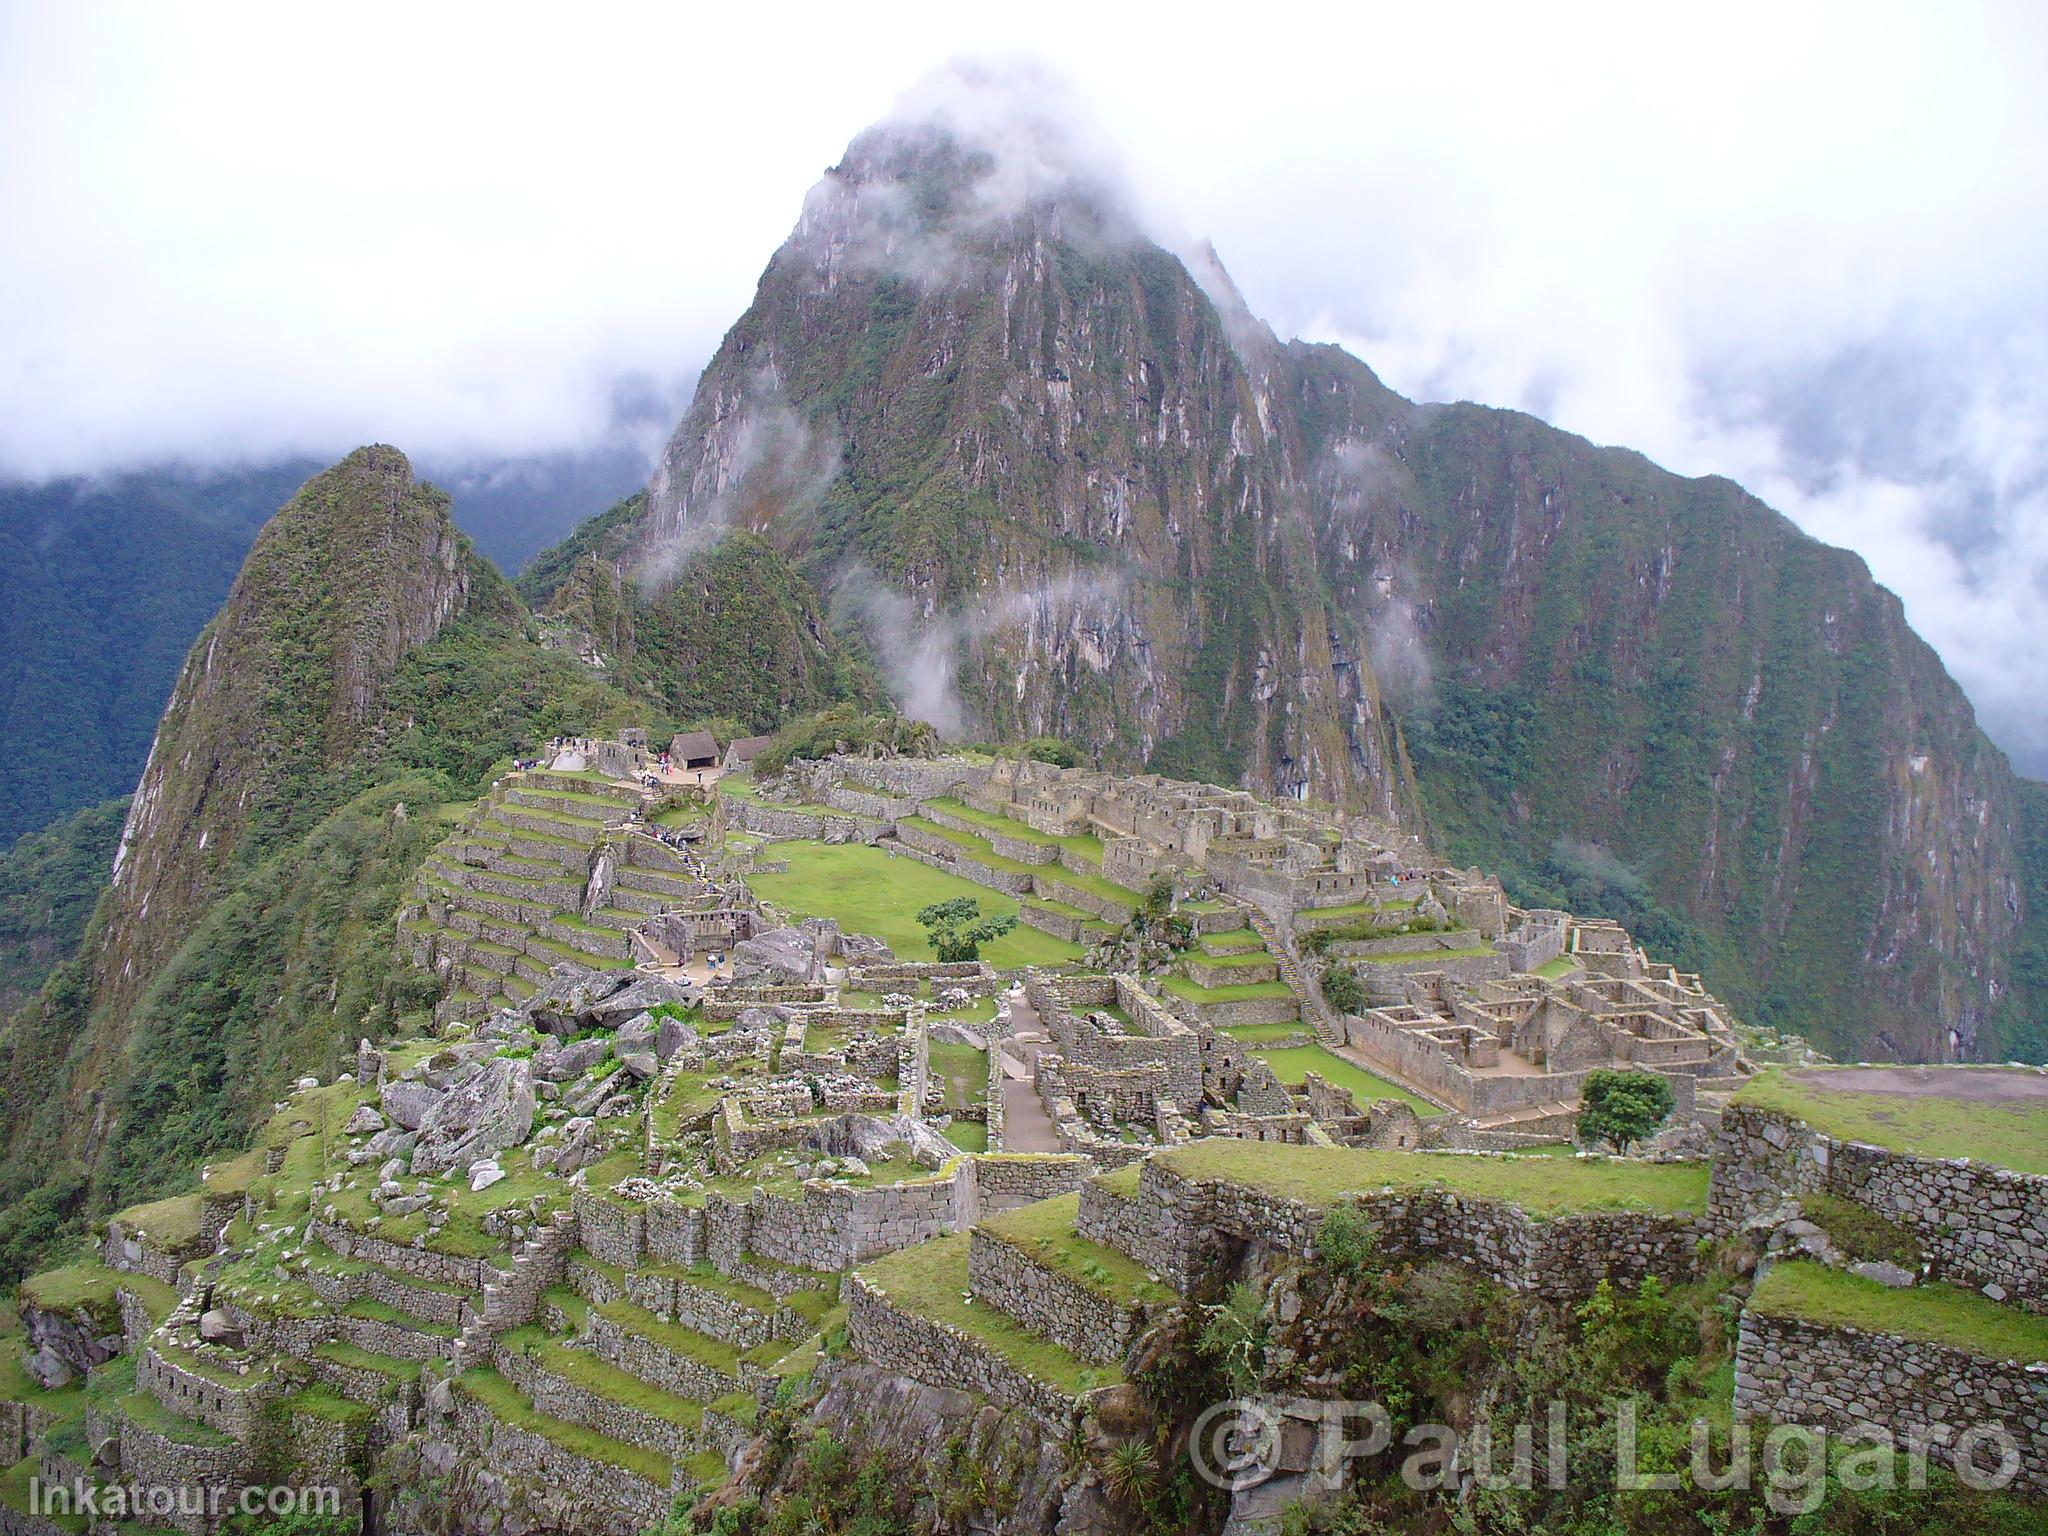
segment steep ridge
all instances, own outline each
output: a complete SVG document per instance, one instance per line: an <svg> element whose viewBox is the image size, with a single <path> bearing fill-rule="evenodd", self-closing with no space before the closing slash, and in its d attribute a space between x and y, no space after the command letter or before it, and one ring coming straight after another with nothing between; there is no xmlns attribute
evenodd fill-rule
<svg viewBox="0 0 2048 1536"><path fill-rule="evenodd" d="M447 498L414 480L408 460L394 449L372 446L309 481L260 533L220 615L196 643L179 676L131 807L114 867L112 900L97 962L100 1000L123 1005L182 938L246 836L268 843L302 828L304 780L341 767L356 751L399 660L469 608L473 587L503 609L508 595L479 576L483 568L447 515Z"/></svg>
<svg viewBox="0 0 2048 1536"><path fill-rule="evenodd" d="M11 1268L61 1235L84 1211L166 1187L208 1152L239 1142L284 1086L431 1005L432 993L397 953L395 910L444 826L436 807L472 801L502 761L553 733L668 723L529 636L530 619L508 585L452 526L446 496L419 481L395 448L371 447L308 482L260 534L225 606L188 657L82 946L0 1030L1 1262Z"/></svg>
<svg viewBox="0 0 2048 1536"><path fill-rule="evenodd" d="M819 185L711 364L648 489L537 562L529 598L583 614L629 651L639 582L656 589L736 526L772 542L825 593L836 621L865 633L903 707L964 736L1062 735L1104 762L1340 801L1430 830L1453 853L1503 871L1518 895L1603 910L1702 968L1748 1014L1850 1053L1966 1059L2042 1049L2042 938L2024 790L1932 653L1856 557L1820 544L1726 481L1684 479L1512 412L1408 403L1337 348L1281 343L1250 314L1209 250L1180 261L1139 234L1118 193L1050 137L1017 149L926 123L868 131ZM599 578L617 601L593 605L578 592Z"/></svg>

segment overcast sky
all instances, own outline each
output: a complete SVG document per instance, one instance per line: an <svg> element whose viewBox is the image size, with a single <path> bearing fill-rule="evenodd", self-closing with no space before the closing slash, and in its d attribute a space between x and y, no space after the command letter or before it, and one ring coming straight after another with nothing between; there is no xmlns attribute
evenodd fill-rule
<svg viewBox="0 0 2048 1536"><path fill-rule="evenodd" d="M1158 222L1213 241L1255 310L1285 334L1344 343L1410 396L1520 406L1599 441L1632 445L1680 472L1730 474L1820 536L1860 551L1970 692L1994 737L2037 775L2048 763L2048 6L1388 7L1130 7L804 7L113 4L0 1L0 473L36 476L161 461L335 452L377 438L438 459L569 450L618 430L621 399L681 400L822 169L910 84L954 55L1025 52L1070 77Z"/></svg>

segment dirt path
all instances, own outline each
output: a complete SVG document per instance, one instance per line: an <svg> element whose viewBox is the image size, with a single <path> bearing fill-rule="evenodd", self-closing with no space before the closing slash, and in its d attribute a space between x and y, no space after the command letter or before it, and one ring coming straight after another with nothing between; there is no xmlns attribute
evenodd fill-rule
<svg viewBox="0 0 2048 1536"><path fill-rule="evenodd" d="M1012 1034L1003 1041L1004 1151L1018 1153L1055 1153L1062 1150L1056 1131L1035 1090L1034 1071L1038 1048L1047 1041L1034 1009L1021 991L1011 998Z"/></svg>

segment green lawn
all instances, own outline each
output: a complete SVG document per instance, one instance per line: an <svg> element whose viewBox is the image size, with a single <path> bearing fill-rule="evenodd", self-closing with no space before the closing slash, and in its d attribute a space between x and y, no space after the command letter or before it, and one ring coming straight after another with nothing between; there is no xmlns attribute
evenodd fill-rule
<svg viewBox="0 0 2048 1536"><path fill-rule="evenodd" d="M1283 1083L1299 1084L1310 1070L1335 1086L1349 1089L1361 1106L1373 1100L1394 1100L1406 1104L1422 1117L1443 1113L1438 1107L1318 1044L1257 1052ZM1289 1026L1298 1032L1306 1025Z"/></svg>
<svg viewBox="0 0 2048 1536"><path fill-rule="evenodd" d="M1328 923L1411 909L1417 904L1414 898L1389 898L1381 900L1376 908L1370 901L1323 908L1306 909L1296 914L1298 920L1309 920L1315 923Z"/></svg>
<svg viewBox="0 0 2048 1536"><path fill-rule="evenodd" d="M903 1312L951 1326L985 1344L1026 1374L1073 1394L1116 1383L1121 1375L1111 1366L1086 1364L1056 1345L1032 1333L988 1303L968 1300L967 1266L969 1235L964 1232L932 1239L861 1266L858 1273Z"/></svg>
<svg viewBox="0 0 2048 1536"><path fill-rule="evenodd" d="M934 1042L929 1045L929 1066L932 1077L945 1085L947 1111L955 1113L985 1098L988 1085L988 1053L969 1045Z"/></svg>
<svg viewBox="0 0 2048 1536"><path fill-rule="evenodd" d="M1787 1113L1832 1136L1935 1158L1973 1157L2021 1172L2048 1174L2048 1095L2007 1102L1979 1102L1944 1096L1837 1090L1826 1086L1828 1069L1801 1068L1797 1079L1783 1068L1764 1071L1738 1091L1734 1102ZM1926 1070L1948 1074L2004 1074L2025 1069L1945 1067Z"/></svg>
<svg viewBox="0 0 2048 1536"><path fill-rule="evenodd" d="M1533 974L1549 979L1558 979L1580 968L1575 958L1567 955L1561 955L1537 967Z"/></svg>
<svg viewBox="0 0 2048 1536"><path fill-rule="evenodd" d="M758 896L798 915L834 918L844 929L880 937L902 960L934 960L935 956L915 913L929 904L963 896L978 900L984 914L1016 915L1017 900L957 876L862 845L829 845L794 841L774 844L763 856L769 861L788 860L788 872L748 875L748 883ZM999 968L1058 964L1080 958L1081 948L1022 925L982 948L982 958Z"/></svg>
<svg viewBox="0 0 2048 1536"><path fill-rule="evenodd" d="M985 1153L988 1149L988 1130L986 1124L977 1121L955 1120L944 1130L945 1137L961 1151L976 1154Z"/></svg>
<svg viewBox="0 0 2048 1536"><path fill-rule="evenodd" d="M1496 952L1491 946L1482 945L1453 949L1430 949L1366 955L1357 957L1362 963L1383 964L1409 964L1425 961L1482 957Z"/></svg>
<svg viewBox="0 0 2048 1536"><path fill-rule="evenodd" d="M2048 1363L2048 1319L1989 1301L1974 1292L1940 1283L1893 1289L1863 1277L1807 1261L1783 1261L1772 1265L1751 1294L1749 1308L1764 1314L1902 1336L1952 1348L1983 1357Z"/></svg>
<svg viewBox="0 0 2048 1536"><path fill-rule="evenodd" d="M1076 1230L1079 1193L1070 1193L990 1217L979 1224L988 1235L1014 1246L1039 1263L1120 1304L1174 1305L1178 1298L1169 1288L1149 1278L1144 1268L1120 1252L1081 1237Z"/></svg>
<svg viewBox="0 0 2048 1536"><path fill-rule="evenodd" d="M1170 1169L1192 1176L1237 1182L1284 1197L1320 1204L1381 1189L1439 1187L1465 1194L1509 1201L1536 1216L1625 1208L1696 1214L1705 1210L1708 1175L1706 1163L1645 1163L1620 1160L1498 1156L1315 1147L1216 1139L1164 1150L1154 1158Z"/></svg>
<svg viewBox="0 0 2048 1536"><path fill-rule="evenodd" d="M1186 1000L1198 1004L1257 999L1290 998L1294 995L1284 981L1275 981L1210 988L1202 986L1184 977L1168 976L1161 979L1165 989Z"/></svg>

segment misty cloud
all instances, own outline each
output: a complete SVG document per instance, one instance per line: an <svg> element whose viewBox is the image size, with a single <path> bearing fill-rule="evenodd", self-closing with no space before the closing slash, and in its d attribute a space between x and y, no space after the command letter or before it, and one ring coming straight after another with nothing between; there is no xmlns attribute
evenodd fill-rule
<svg viewBox="0 0 2048 1536"><path fill-rule="evenodd" d="M1068 624L1091 608L1106 611L1116 607L1125 587L1120 577L1099 573L1074 573L1016 591L998 591L944 613L892 587L863 565L846 568L836 579L829 599L834 622L856 627L865 638L900 711L911 718L928 721L950 740L966 735L971 722L956 687L956 659L964 648L1009 630L1022 629L1027 644L1038 641L1047 627Z"/></svg>
<svg viewBox="0 0 2048 1536"><path fill-rule="evenodd" d="M772 367L751 370L733 393L699 397L648 484L651 510L635 578L650 592L665 586L691 557L714 544L733 526L759 528L779 516L800 515L817 505L839 470L842 446L831 428L814 426L785 401Z"/></svg>
<svg viewBox="0 0 2048 1536"><path fill-rule="evenodd" d="M1403 394L1525 408L1688 473L1728 473L1816 534L1860 550L1976 700L1996 740L2048 773L2048 724L2037 700L2048 672L2048 510L2041 493L2048 351L2048 15L2031 8L1734 7L1706 28L1686 12L1378 10L1319 20L1311 47L1293 27L1162 28L1150 13L1058 4L1024 13L911 3L885 28L858 11L761 18L622 4L565 25L543 12L371 6L347 29L289 7L11 7L0 22L0 275L10 306L0 357L0 473L34 475L338 453L372 439L440 464L583 451L610 429L614 380L643 375L680 400L801 210L801 194L867 124L934 118L997 152L965 222L1015 209L1061 178L1084 178L1213 282L1189 229L1213 236L1249 305L1280 334L1344 342ZM955 54L1013 59L1020 45L1049 55L1049 68L943 69Z"/></svg>

